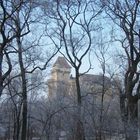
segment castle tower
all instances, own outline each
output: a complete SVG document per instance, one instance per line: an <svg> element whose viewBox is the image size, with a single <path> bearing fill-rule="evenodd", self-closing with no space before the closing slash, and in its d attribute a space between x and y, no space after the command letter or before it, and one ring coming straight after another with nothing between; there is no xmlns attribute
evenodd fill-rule
<svg viewBox="0 0 140 140"><path fill-rule="evenodd" d="M52 70L52 74L50 75L52 75L52 79L54 79L56 81L68 81L70 76L71 69L70 65L69 65L64 57L58 57L56 61L53 66Z"/></svg>
<svg viewBox="0 0 140 140"><path fill-rule="evenodd" d="M60 91L60 86L62 89L62 85L61 87L60 84L63 85L65 85L69 83L70 75L71 71L71 67L70 66L64 57L58 57L56 61L53 66L51 73L51 77L48 81L49 95L51 95L51 96L59 93L56 93Z"/></svg>

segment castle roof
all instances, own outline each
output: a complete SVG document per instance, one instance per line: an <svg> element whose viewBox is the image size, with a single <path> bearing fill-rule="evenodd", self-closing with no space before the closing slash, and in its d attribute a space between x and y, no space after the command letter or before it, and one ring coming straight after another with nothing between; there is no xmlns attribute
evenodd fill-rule
<svg viewBox="0 0 140 140"><path fill-rule="evenodd" d="M94 84L92 83L102 85L103 80L103 76L101 75L85 74L80 77L81 82L88 82L90 84ZM109 83L111 82L109 78L105 76L104 79L105 85L111 84Z"/></svg>
<svg viewBox="0 0 140 140"><path fill-rule="evenodd" d="M59 56L53 66L54 68L56 66L60 68L65 68L70 69L71 67L68 63L64 57L61 57Z"/></svg>

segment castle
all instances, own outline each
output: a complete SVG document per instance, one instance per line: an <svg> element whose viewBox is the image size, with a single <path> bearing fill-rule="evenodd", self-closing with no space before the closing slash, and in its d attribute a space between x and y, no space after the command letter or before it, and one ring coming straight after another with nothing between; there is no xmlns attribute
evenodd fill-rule
<svg viewBox="0 0 140 140"><path fill-rule="evenodd" d="M86 131L85 134L89 137L88 135L93 135L93 136L101 129L99 129L101 110L103 116L104 122L102 122L102 131L106 133L107 131L107 133L111 131L115 132L115 136L114 133L112 137L113 137L117 138L116 134L117 130L121 130L118 122L120 121L119 97L118 92L112 81L108 77L101 75L85 74L80 76L80 84L82 100L83 119L84 125ZM72 136L72 132L70 132L68 128L74 129L74 116L76 116L74 109L75 108L71 109L71 106L75 106L74 102L76 95L76 91L75 78L71 76L71 67L68 63L64 57L58 57L54 64L53 65L51 72L51 76L47 83L48 83L48 94L53 103L58 107L62 108L62 106L66 106L67 110L62 113L60 113L57 117L59 123L56 129L58 136L61 139L63 136L61 136L61 132L65 132L66 136L63 137L67 137ZM96 124L90 125L93 118L95 122L95 123ZM68 113L69 115L69 120L65 117ZM105 134L107 138L109 134ZM59 105L59 101L61 101L60 103Z"/></svg>
<svg viewBox="0 0 140 140"><path fill-rule="evenodd" d="M69 94L74 94L75 86L75 79L71 74L71 67L68 63L64 57L58 57L56 61L53 65L51 73L51 77L48 81L49 96L57 96L58 92L61 92L62 89L68 92L66 93ZM79 81L80 79L81 89L82 87L82 93L84 94L83 92L90 93L94 92L95 95L95 89L96 91L100 89L101 91L101 87L103 83L103 79L104 81L104 82L106 90L108 90L110 88L111 84L111 82L109 78L105 76L104 78L102 75L85 74L81 75ZM99 94L99 91L98 92Z"/></svg>

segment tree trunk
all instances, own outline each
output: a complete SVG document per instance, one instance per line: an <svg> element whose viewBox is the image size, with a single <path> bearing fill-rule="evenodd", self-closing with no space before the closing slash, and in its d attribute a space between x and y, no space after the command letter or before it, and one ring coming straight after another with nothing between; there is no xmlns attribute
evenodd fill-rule
<svg viewBox="0 0 140 140"><path fill-rule="evenodd" d="M138 110L137 105L137 100L135 96L132 96L126 99L129 101L125 102L124 98L121 103L121 105L122 109L121 107L122 111L123 115L122 114L123 120L123 122L125 126L125 139L128 140L138 140L137 130L138 126L137 117L138 117L137 115L138 111L137 108Z"/></svg>
<svg viewBox="0 0 140 140"><path fill-rule="evenodd" d="M140 98L138 101L138 140L140 139Z"/></svg>
<svg viewBox="0 0 140 140"><path fill-rule="evenodd" d="M127 140L137 140L137 135L138 137L137 132L138 125L137 127L138 124L137 121L138 118L136 117L138 117L137 114L137 108L138 110L137 105L137 101L135 99L135 95L133 98L132 96L129 100L128 98L128 113L127 128Z"/></svg>
<svg viewBox="0 0 140 140"><path fill-rule="evenodd" d="M24 98L23 101L24 99L23 104L22 117L22 129L21 136L21 140L26 140L27 128L27 100L25 96Z"/></svg>
<svg viewBox="0 0 140 140"><path fill-rule="evenodd" d="M77 113L76 117L77 115L76 122L76 129L75 140L85 140L84 129L83 123L82 120L81 103L81 92L79 79L80 75L78 70L76 70L76 77L75 81L76 79L76 84L77 98Z"/></svg>
<svg viewBox="0 0 140 140"><path fill-rule="evenodd" d="M18 115L16 111L14 114L14 120L15 124L14 122L14 128L13 139L15 140L19 140L20 126L20 116L19 113Z"/></svg>
<svg viewBox="0 0 140 140"><path fill-rule="evenodd" d="M20 39L21 38L17 38L18 50L19 64L21 73L22 87L22 111L21 109L22 113L22 117L21 132L21 140L26 140L27 130L27 91L26 78L26 74L25 69L23 64L23 60L22 53L23 53L21 44Z"/></svg>
<svg viewBox="0 0 140 140"><path fill-rule="evenodd" d="M1 48L0 49L0 96L1 98L3 88L3 84L2 71L2 66L3 54ZM1 46L0 45L0 47L1 47Z"/></svg>

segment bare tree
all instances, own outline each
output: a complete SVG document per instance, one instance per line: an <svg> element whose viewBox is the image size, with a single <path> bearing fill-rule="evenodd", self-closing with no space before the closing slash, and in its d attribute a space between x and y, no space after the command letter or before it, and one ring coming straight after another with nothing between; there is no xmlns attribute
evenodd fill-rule
<svg viewBox="0 0 140 140"><path fill-rule="evenodd" d="M127 100L127 109L128 111L126 115L125 120L127 122L128 128L126 139L137 139L137 122L137 104L139 92L140 85L139 82L139 74L140 76L139 69L140 55L140 51L138 43L138 42L135 41L138 40L139 36L138 27L138 23L140 15L140 10L139 8L140 2L139 0L131 1L126 0L122 1L118 0L113 1L111 0L107 0L102 3L107 6L106 7L106 12L113 21L114 23L120 27L120 32L124 34L123 39L117 39L120 41L123 48L126 54L127 58L127 68L125 73L124 84L124 92L122 96L123 97L124 95L123 99Z"/></svg>
<svg viewBox="0 0 140 140"><path fill-rule="evenodd" d="M108 79L108 86L107 84L106 73L107 61L106 54L109 48L107 45L108 44L104 42L102 32L101 30L101 33L98 46L97 50L95 50L95 53L100 64L102 72L101 73L102 78L101 82L102 80L101 89L101 106L99 110L100 110L100 114L99 117L100 115L99 119L100 117L99 121L100 119L99 124L100 122L98 134L99 140L102 140L104 137L104 135L102 131L103 131L102 128L103 130L104 118L105 114L104 110L106 110L105 107L105 102L104 104L105 97L107 93L107 91L109 87L110 85L111 87L111 82L110 84Z"/></svg>
<svg viewBox="0 0 140 140"><path fill-rule="evenodd" d="M80 79L80 73L79 71L83 62L83 60L90 52L90 51L92 44L93 34L91 33L96 30L97 26L94 27L94 26L96 22L96 17L102 12L102 8L103 7L99 8L97 2L83 0L83 1L76 0L76 1L69 0L64 2L65 1L60 1L58 0L54 2L54 8L51 15L49 12L48 16L53 22L54 25L51 29L48 25L48 29L47 34L54 45L58 48L62 47L62 51L59 51L69 62L71 64L75 71L75 81L76 85L77 101L77 126L75 135L75 139L78 140L84 140L85 138L83 125L81 119L81 106L82 102L81 95L81 91L79 77ZM90 67L87 71L89 71Z"/></svg>
<svg viewBox="0 0 140 140"><path fill-rule="evenodd" d="M16 11L22 6L23 2L24 1L21 1L15 4L15 8L14 9L12 8L14 1L10 0L10 1L1 0L0 3L0 41L1 39L0 44L0 96L2 95L3 87L4 89L3 85L4 81L10 73L12 69L11 60L10 62L9 53L7 51L9 47L8 47L11 42L12 42L14 38L15 40L16 34L13 33L14 27L13 22L14 24L14 16ZM6 57L7 61L7 63L8 67L6 72L4 72L2 63L4 62L4 57Z"/></svg>
<svg viewBox="0 0 140 140"><path fill-rule="evenodd" d="M17 1L11 0L9 1L1 1L1 7L2 11L1 16L1 32L2 36L1 51L1 61L0 66L1 70L0 71L1 75L0 80L1 85L0 86L1 92L2 94L3 87L9 86L13 81L14 79L19 78L20 86L21 91L16 93L18 94L14 96L19 95L21 105L17 113L14 113L17 115L16 120L17 118L16 123L21 122L20 127L16 126L15 130L17 131L15 135L17 140L19 139L24 140L26 140L27 136L27 123L28 103L28 91L29 77L30 76L26 75L34 72L38 69L43 70L45 70L52 57L57 53L57 50L54 50L52 55L49 55L45 62L40 64L37 62L40 62L42 56L39 55L39 51L37 51L37 47L40 47L40 41L43 35L42 34L37 36L36 39L30 38L30 40L28 40L31 34L30 33L35 23L38 24L36 18L37 20L37 16L34 16L35 11L34 10L35 8L39 10L38 8L33 1ZM4 55L7 60L7 65L9 66L8 69L4 75L3 76L4 69L2 72L2 67L3 57ZM16 71L16 74L12 76L8 76L12 70ZM14 101L13 99L13 103L15 107L15 109L17 109ZM3 82L5 82L5 85L3 85ZM12 68L13 65L14 69L14 70ZM34 50L34 53L30 53L33 52ZM9 90L11 90L10 87Z"/></svg>

